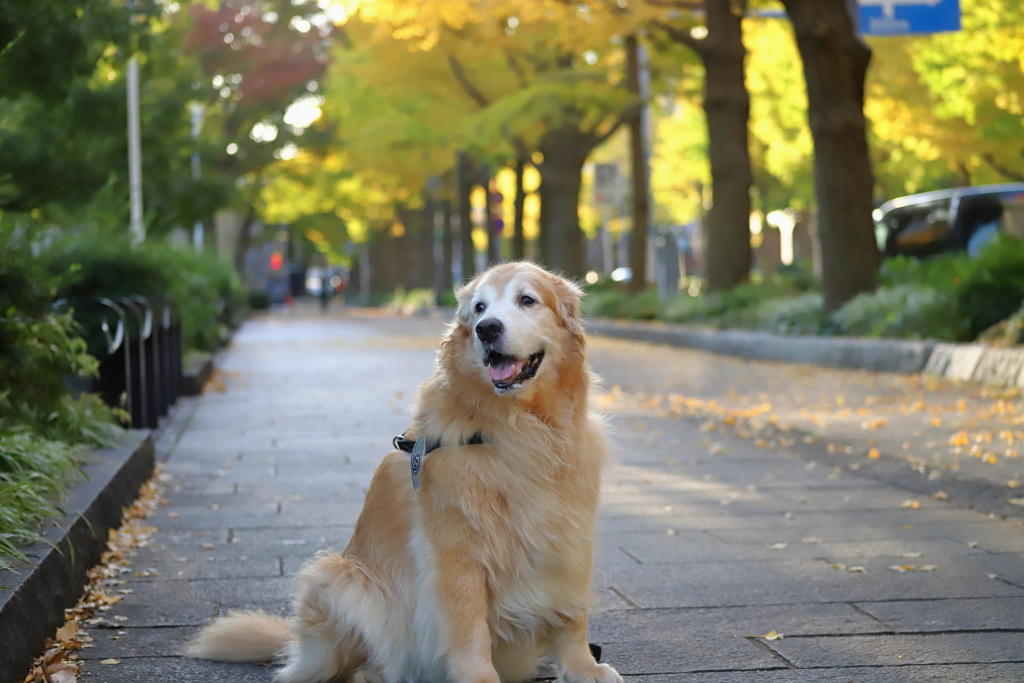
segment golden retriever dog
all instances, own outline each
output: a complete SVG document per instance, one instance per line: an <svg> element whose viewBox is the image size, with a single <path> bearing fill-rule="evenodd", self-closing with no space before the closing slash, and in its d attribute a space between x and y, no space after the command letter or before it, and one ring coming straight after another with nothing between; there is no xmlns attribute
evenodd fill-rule
<svg viewBox="0 0 1024 683"><path fill-rule="evenodd" d="M398 445L416 444L411 455L396 448L378 465L350 542L342 553L321 552L300 571L292 619L245 611L218 618L198 635L187 652L194 657L236 661L284 660L276 679L284 683L321 683L350 679L405 683L449 680L458 683L509 683L533 679L541 659L550 656L567 683L622 683L612 666L597 663L588 646L587 621L599 485L608 450L602 423L588 411L588 393L593 381L585 356L585 339L579 318L580 290L574 284L534 265L519 262L495 266L458 291L457 317L443 338L434 372L418 392L412 424Z"/></svg>

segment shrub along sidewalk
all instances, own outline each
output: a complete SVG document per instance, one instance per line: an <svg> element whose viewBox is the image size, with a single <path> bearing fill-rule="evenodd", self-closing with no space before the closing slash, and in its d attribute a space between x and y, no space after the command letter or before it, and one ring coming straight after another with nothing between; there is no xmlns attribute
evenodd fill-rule
<svg viewBox="0 0 1024 683"><path fill-rule="evenodd" d="M80 476L82 455L92 449L112 446L121 436L126 415L120 407L106 406L96 394L75 392L69 386L75 378L84 378L89 386L107 349L94 304L102 297L133 295L171 298L182 318L184 350L214 350L225 340L229 328L246 313L246 295L231 265L219 262L214 255L198 255L190 249L176 249L162 241L147 242L133 248L126 236L96 228L59 229L25 217L0 214L0 569L24 558L20 547L39 539L40 524L61 515L60 503L68 484Z"/></svg>
<svg viewBox="0 0 1024 683"><path fill-rule="evenodd" d="M969 258L965 253L941 255L924 261L903 257L886 260L879 273L880 286L875 292L857 296L831 315L824 313L818 282L797 268L723 292L680 297L662 302L652 290L631 298L608 282L590 287L583 306L589 316L684 323L720 329L746 329L785 335L855 336L877 338L971 341L977 339L1003 345L1019 344L1024 328L1024 241L1004 235L976 258Z"/></svg>

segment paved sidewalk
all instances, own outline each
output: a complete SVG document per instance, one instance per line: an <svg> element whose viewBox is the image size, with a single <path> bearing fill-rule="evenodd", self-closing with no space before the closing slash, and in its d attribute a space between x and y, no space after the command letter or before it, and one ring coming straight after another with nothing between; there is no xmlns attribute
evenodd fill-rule
<svg viewBox="0 0 1024 683"><path fill-rule="evenodd" d="M860 477L849 469L816 464L783 449L768 450L689 419L662 418L634 395L650 397L674 389L665 383L701 383L702 398L765 400L758 392L798 394L802 386L768 386L778 368L695 352L595 340L592 357L612 392L606 401L616 435L616 464L607 474L596 575L597 611L591 619L591 640L603 645L606 659L632 680L670 683L1007 681L1024 681L1024 534L1020 526ZM395 434L405 428L410 398L431 369L442 323L432 319L395 319L353 312L328 316L276 314L248 321L220 362L225 391L207 393L168 463L170 504L150 519L160 532L137 556L127 598L105 614L105 627L91 629L98 647L84 651L83 680L110 683L152 681L270 681L271 669L251 665L202 662L177 657L182 646L209 618L232 608L255 607L287 613L291 574L319 548L345 546L372 472ZM775 630L783 639L757 638ZM751 391L730 394L739 382Z"/></svg>

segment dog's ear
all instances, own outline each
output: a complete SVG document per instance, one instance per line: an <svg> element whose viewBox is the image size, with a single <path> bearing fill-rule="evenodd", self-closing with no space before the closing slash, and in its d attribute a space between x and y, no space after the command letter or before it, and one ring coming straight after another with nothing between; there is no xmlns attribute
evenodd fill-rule
<svg viewBox="0 0 1024 683"><path fill-rule="evenodd" d="M475 278L464 285L457 286L455 290L455 296L457 301L456 318L463 325L468 324L471 318L471 305L477 286L479 278Z"/></svg>
<svg viewBox="0 0 1024 683"><path fill-rule="evenodd" d="M556 299L556 309L560 322L570 333L579 338L584 338L584 333L580 318L580 308L583 291L576 283L562 277L552 276L553 286Z"/></svg>

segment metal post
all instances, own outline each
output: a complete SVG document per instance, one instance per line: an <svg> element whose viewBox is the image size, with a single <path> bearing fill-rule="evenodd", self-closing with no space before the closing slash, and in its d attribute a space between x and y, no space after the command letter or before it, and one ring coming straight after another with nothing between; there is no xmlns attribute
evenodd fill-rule
<svg viewBox="0 0 1024 683"><path fill-rule="evenodd" d="M127 85L128 132L129 160L130 214L130 230L133 244L140 244L145 238L145 228L143 224L143 211L141 157L140 124L139 103L139 80L137 56L132 56L128 64Z"/></svg>
<svg viewBox="0 0 1024 683"><path fill-rule="evenodd" d="M192 125L191 135L195 145L202 125L205 108L202 104L193 102L189 105ZM204 245L204 227L201 220L197 220L194 225L193 230L193 245L196 252L202 253ZM200 155L198 149L194 149L191 156L192 172L193 179L198 180L201 174Z"/></svg>
<svg viewBox="0 0 1024 683"><path fill-rule="evenodd" d="M650 164L651 146L651 124L650 109L647 103L650 97L650 63L647 51L643 43L637 43L638 83L641 106L640 111L640 124L642 140L642 147L644 182L647 210L646 214L647 224L642 228L648 234L645 274L648 283L656 281L652 262L651 231L654 209L651 188L651 168Z"/></svg>

